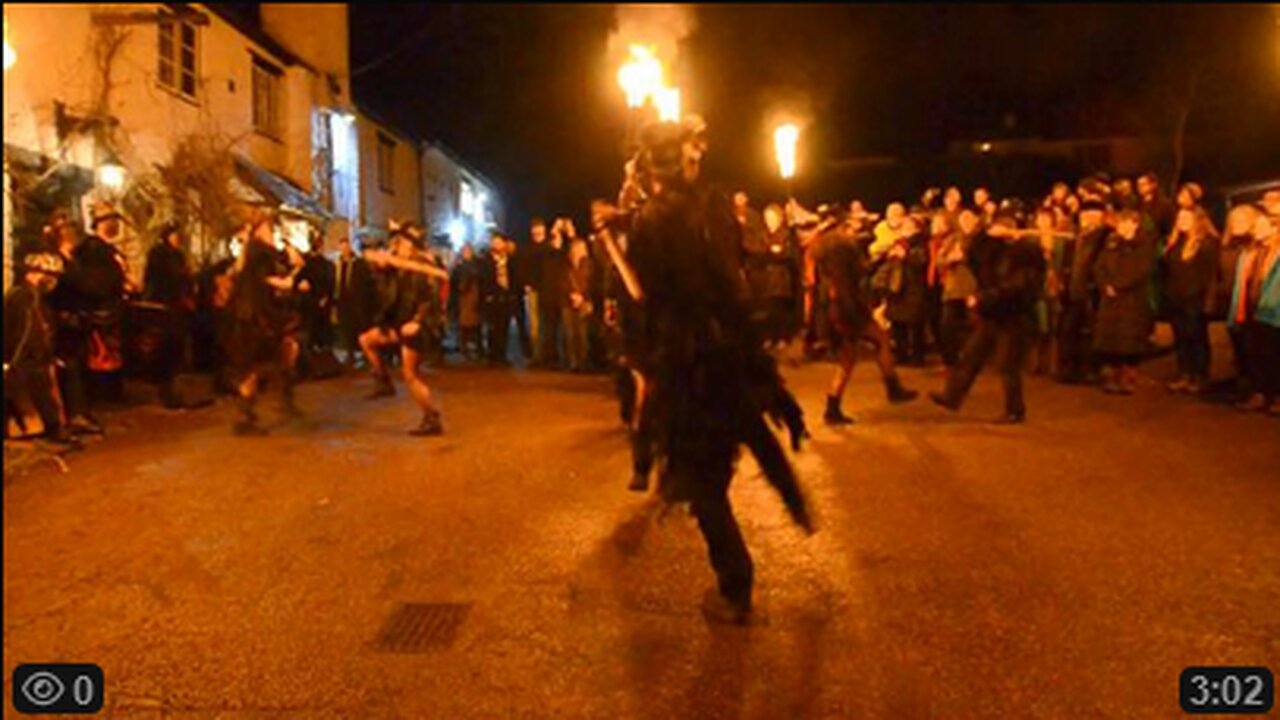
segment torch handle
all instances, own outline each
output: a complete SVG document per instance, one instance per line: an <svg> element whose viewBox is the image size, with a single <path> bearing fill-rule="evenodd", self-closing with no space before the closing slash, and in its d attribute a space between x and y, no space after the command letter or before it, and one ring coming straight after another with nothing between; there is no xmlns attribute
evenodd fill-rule
<svg viewBox="0 0 1280 720"><path fill-rule="evenodd" d="M617 246L611 232L603 232L599 236L610 259L618 270L625 287L632 299L638 302L643 300L644 295L638 279L625 257Z"/></svg>

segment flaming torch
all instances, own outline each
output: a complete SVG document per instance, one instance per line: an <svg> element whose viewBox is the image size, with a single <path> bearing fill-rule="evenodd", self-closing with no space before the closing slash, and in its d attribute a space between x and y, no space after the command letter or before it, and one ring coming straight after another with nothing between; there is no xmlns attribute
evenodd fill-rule
<svg viewBox="0 0 1280 720"><path fill-rule="evenodd" d="M773 132L775 151L775 158L778 165L780 174L786 186L786 193L788 197L786 214L789 224L794 224L793 207L795 203L792 182L796 172L797 147L800 131L799 127L794 123L786 122L777 126Z"/></svg>
<svg viewBox="0 0 1280 720"><path fill-rule="evenodd" d="M775 155L782 178L789 184L796 172L796 151L800 131L797 125L790 123L784 123L775 128L773 136L774 137Z"/></svg>
<svg viewBox="0 0 1280 720"><path fill-rule="evenodd" d="M664 86L656 89L653 96L660 122L679 122L680 118L681 97L679 89Z"/></svg>
<svg viewBox="0 0 1280 720"><path fill-rule="evenodd" d="M651 47L633 43L629 48L630 59L618 70L617 81L627 97L628 113L625 154L630 155L638 145L638 133L646 102L651 98L656 98L656 94L664 85L662 64Z"/></svg>

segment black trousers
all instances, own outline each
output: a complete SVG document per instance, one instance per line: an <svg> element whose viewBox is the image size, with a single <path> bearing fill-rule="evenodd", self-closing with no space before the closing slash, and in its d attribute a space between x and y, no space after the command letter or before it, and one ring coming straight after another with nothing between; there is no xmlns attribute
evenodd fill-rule
<svg viewBox="0 0 1280 720"><path fill-rule="evenodd" d="M523 357L527 360L533 356L533 351L526 303L522 293L513 299L514 307L514 314L517 326L517 332Z"/></svg>
<svg viewBox="0 0 1280 720"><path fill-rule="evenodd" d="M59 328L57 335L56 345L58 358L62 364L56 373L68 420L89 412L89 372L87 367L89 347L87 333L78 328Z"/></svg>
<svg viewBox="0 0 1280 720"><path fill-rule="evenodd" d="M1249 366L1247 361L1248 355L1245 337L1246 337L1245 326L1228 324L1228 333L1233 353L1233 363L1236 373L1237 383L1247 381L1250 376Z"/></svg>
<svg viewBox="0 0 1280 720"><path fill-rule="evenodd" d="M489 360L496 362L507 361L510 326L514 311L513 297L506 295L501 295L490 298L486 305L485 311L489 337Z"/></svg>
<svg viewBox="0 0 1280 720"><path fill-rule="evenodd" d="M1093 311L1088 300L1073 300L1065 307L1059 329L1059 365L1064 381L1077 382L1096 372L1096 360L1092 348Z"/></svg>
<svg viewBox="0 0 1280 720"><path fill-rule="evenodd" d="M334 342L334 331L330 319L329 309L320 307L316 305L308 305L302 309L302 320L307 349L329 350L333 348Z"/></svg>
<svg viewBox="0 0 1280 720"><path fill-rule="evenodd" d="M999 351L997 362L1004 386L1006 415L1025 415L1026 410L1023 397L1021 375L1032 333L1030 318L1019 317L1014 319L999 321L982 318L966 344L958 362L948 380L945 394L947 398L959 406L969 392L983 366L994 352Z"/></svg>
<svg viewBox="0 0 1280 720"><path fill-rule="evenodd" d="M1270 401L1280 397L1280 329L1257 321L1250 321L1243 328L1246 362L1253 391L1262 394Z"/></svg>
<svg viewBox="0 0 1280 720"><path fill-rule="evenodd" d="M895 352L895 360L901 364L911 364L923 362L925 354L925 322L892 322L892 329Z"/></svg>
<svg viewBox="0 0 1280 720"><path fill-rule="evenodd" d="M1207 322L1202 311L1169 305L1167 312L1168 317L1173 328L1177 363L1179 374L1198 380L1204 380L1208 378L1211 357Z"/></svg>
<svg viewBox="0 0 1280 720"><path fill-rule="evenodd" d="M944 364L948 367L954 367L958 361L962 350L969 336L971 327L969 312L965 300L946 300L941 307L940 336L940 351Z"/></svg>
<svg viewBox="0 0 1280 720"><path fill-rule="evenodd" d="M927 325L930 347L941 355L944 342L942 329L943 311L942 289L941 285L933 285L928 288L927 301L928 305L927 316Z"/></svg>
<svg viewBox="0 0 1280 720"><path fill-rule="evenodd" d="M549 294L539 293L538 300L539 330L539 344L536 360L545 367L559 364L561 359L559 348L559 337L561 333L561 309L558 298L554 297Z"/></svg>
<svg viewBox="0 0 1280 720"><path fill-rule="evenodd" d="M787 342L795 335L795 302L792 298L776 296L768 299L767 310L767 337L775 342Z"/></svg>
<svg viewBox="0 0 1280 720"><path fill-rule="evenodd" d="M743 608L750 608L754 572L753 563L732 510L728 495L728 478L722 482L707 483L694 499L691 508L707 546L709 559L716 574L719 592L732 603Z"/></svg>

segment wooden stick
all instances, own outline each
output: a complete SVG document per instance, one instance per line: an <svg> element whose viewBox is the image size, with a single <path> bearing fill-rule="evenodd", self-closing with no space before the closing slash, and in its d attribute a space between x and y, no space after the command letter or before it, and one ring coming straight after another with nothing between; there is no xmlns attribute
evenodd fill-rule
<svg viewBox="0 0 1280 720"><path fill-rule="evenodd" d="M446 281L450 278L448 272L434 265L400 258L396 257L385 251L375 250L366 250L362 256L369 262L380 265L386 265L423 274Z"/></svg>
<svg viewBox="0 0 1280 720"><path fill-rule="evenodd" d="M617 269L628 292L634 300L638 302L643 300L644 296L642 288L633 270L618 247L611 233L606 231L598 235L607 253Z"/></svg>

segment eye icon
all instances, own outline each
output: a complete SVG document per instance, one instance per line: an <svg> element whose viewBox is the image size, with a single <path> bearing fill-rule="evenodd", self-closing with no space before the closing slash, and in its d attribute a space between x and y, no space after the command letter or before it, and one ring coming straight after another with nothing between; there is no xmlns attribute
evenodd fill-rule
<svg viewBox="0 0 1280 720"><path fill-rule="evenodd" d="M55 675L46 671L42 671L33 674L22 684L21 691L24 697L32 704L43 707L54 704L61 698L65 691L65 684Z"/></svg>

